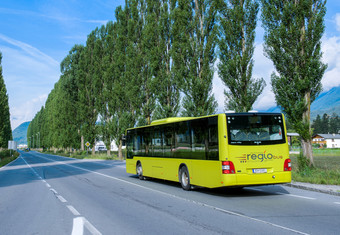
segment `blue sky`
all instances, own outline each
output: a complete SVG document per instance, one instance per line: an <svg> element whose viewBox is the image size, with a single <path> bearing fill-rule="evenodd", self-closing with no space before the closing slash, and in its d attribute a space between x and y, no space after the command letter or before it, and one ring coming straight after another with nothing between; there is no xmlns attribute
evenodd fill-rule
<svg viewBox="0 0 340 235"><path fill-rule="evenodd" d="M92 30L110 20L114 20L114 11L118 5L124 5L125 0L100 0L94 1L85 0L0 0L0 50L3 56L2 62L3 74L9 97L12 130L23 122L31 120L44 104L48 95L60 77L60 69L59 64L75 44L85 44L87 36ZM328 68L322 81L325 92L335 86L340 86L340 0L328 0L327 5L327 13L325 21L326 31L322 40L323 58L324 62L328 63ZM267 83L267 87L254 105L254 109L265 110L275 105L274 95L271 90L270 83L270 75L273 71L272 63L263 54L263 30L259 21L257 29L256 46L254 57L255 63L253 77L263 77ZM224 86L215 72L213 92L219 104L219 113L224 110Z"/></svg>

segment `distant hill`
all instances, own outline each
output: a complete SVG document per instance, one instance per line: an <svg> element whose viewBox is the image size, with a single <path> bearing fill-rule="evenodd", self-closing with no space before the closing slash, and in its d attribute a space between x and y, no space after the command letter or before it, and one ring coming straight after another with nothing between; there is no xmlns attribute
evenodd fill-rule
<svg viewBox="0 0 340 235"><path fill-rule="evenodd" d="M317 98L312 104L311 107L311 119L315 119L318 114L321 116L325 113L331 115L335 112L339 117L340 115L340 86L336 87L334 87L330 90L326 92L321 93Z"/></svg>
<svg viewBox="0 0 340 235"><path fill-rule="evenodd" d="M30 123L31 122L25 122L23 123L13 130L12 135L13 133L13 140L17 142L18 146L20 144L27 144L27 130Z"/></svg>
<svg viewBox="0 0 340 235"><path fill-rule="evenodd" d="M331 115L335 112L339 117L340 115L340 86L336 87L334 87L328 91L326 92L321 93L312 104L311 107L311 120L315 119L318 114L321 116L325 113ZM267 110L267 112L280 112L280 108L278 107L272 107Z"/></svg>

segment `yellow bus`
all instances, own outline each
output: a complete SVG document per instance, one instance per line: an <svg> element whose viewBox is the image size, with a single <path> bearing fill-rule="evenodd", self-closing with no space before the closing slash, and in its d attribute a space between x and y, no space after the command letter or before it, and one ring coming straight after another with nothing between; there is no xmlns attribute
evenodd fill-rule
<svg viewBox="0 0 340 235"><path fill-rule="evenodd" d="M140 179L147 177L179 182L184 190L190 190L192 186L200 186L209 188L224 187L241 187L248 186L286 183L291 181L291 161L289 157L289 151L286 134L284 115L280 113L224 113L210 116L190 118L184 117L162 119L153 122L148 126L128 129L126 135L127 144L126 169L127 173L137 174Z"/></svg>

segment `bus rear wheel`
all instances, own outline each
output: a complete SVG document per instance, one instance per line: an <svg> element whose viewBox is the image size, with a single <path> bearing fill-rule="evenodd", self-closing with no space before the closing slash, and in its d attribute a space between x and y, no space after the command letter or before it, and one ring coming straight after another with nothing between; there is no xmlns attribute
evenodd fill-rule
<svg viewBox="0 0 340 235"><path fill-rule="evenodd" d="M138 162L136 166L136 172L138 176L138 177L140 180L144 180L145 178L143 175L143 171L141 162Z"/></svg>
<svg viewBox="0 0 340 235"><path fill-rule="evenodd" d="M179 180L183 189L188 191L189 190L191 189L190 180L190 178L188 170L186 166L182 166L180 169L179 174Z"/></svg>

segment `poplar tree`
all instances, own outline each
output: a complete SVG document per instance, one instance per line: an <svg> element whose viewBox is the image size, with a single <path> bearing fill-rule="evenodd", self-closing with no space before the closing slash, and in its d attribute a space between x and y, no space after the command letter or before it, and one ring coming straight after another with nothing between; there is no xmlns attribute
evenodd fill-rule
<svg viewBox="0 0 340 235"><path fill-rule="evenodd" d="M212 83L214 71L215 53L217 38L217 26L216 22L218 5L216 0L179 0L174 11L174 23L173 27L174 45L174 52L175 76L183 81L182 91L184 95L183 102L183 116L198 116L207 115L215 113L217 107L217 103L212 92Z"/></svg>
<svg viewBox="0 0 340 235"><path fill-rule="evenodd" d="M255 32L257 21L257 16L259 8L259 5L256 0L228 0L222 4L220 12L220 34L219 47L220 51L219 56L220 62L218 66L218 73L223 82L228 89L224 91L225 97L225 108L228 110L234 110L237 112L247 112L252 109L254 103L265 87L265 82L263 78L257 79L252 78L252 74L254 62L252 58L254 53L254 48Z"/></svg>
<svg viewBox="0 0 340 235"><path fill-rule="evenodd" d="M122 152L123 136L127 128L134 126L138 116L136 111L139 106L140 99L139 94L140 88L138 84L139 79L139 75L136 64L137 64L138 60L133 60L137 57L136 44L137 38L135 38L135 27L134 20L132 18L130 5L128 3L123 10L123 7L118 7L115 12L116 20L114 24L107 25L108 29L108 36L107 41L109 48L109 53L108 62L110 66L105 74L105 81L108 85L109 96L108 103L108 108L110 115L110 132L114 141L118 147L118 154L119 160L123 158Z"/></svg>
<svg viewBox="0 0 340 235"><path fill-rule="evenodd" d="M8 141L12 139L12 133L10 120L10 116L8 98L7 90L5 84L2 73L2 54L0 51L0 149L3 148L8 148Z"/></svg>
<svg viewBox="0 0 340 235"><path fill-rule="evenodd" d="M137 54L137 58L128 58L131 59L137 59L136 69L140 72L139 76L140 96L141 117L138 124L141 125L149 125L151 122L156 103L156 99L155 92L156 94L155 72L158 54L158 50L157 46L158 40L158 32L157 23L159 15L157 12L159 5L159 1L147 0L139 0L131 5L131 14L132 18L130 23L134 22L135 26L129 26L134 29L135 46Z"/></svg>
<svg viewBox="0 0 340 235"><path fill-rule="evenodd" d="M314 165L313 161L312 146L312 132L310 122L310 108L311 104L322 90L321 80L327 67L321 60L322 55L321 48L321 38L324 32L325 27L324 22L324 17L326 13L326 1L318 0L297 0L293 1L271 0L262 0L262 22L265 29L265 45L264 49L267 57L273 61L276 72L271 75L271 82L276 101L291 122L294 128L299 134L301 138L303 154L309 161L309 166Z"/></svg>
<svg viewBox="0 0 340 235"><path fill-rule="evenodd" d="M69 53L60 64L62 76L61 74L59 81L57 81L61 83L61 88L59 93L62 100L59 104L60 112L63 114L60 121L63 125L63 147L72 149L73 148L79 149L81 144L80 143L80 137L79 132L80 128L79 121L79 103L78 90L79 90L77 74L79 67L80 52L83 46L75 45L69 52Z"/></svg>
<svg viewBox="0 0 340 235"><path fill-rule="evenodd" d="M81 52L80 57L79 72L78 77L79 93L78 91L79 99L79 117L81 129L80 132L84 136L85 140L91 144L92 150L92 154L95 154L96 128L96 122L98 118L98 111L96 108L96 90L95 83L96 77L95 70L96 62L94 58L94 50L96 39L96 32L92 31L88 36L85 47Z"/></svg>
<svg viewBox="0 0 340 235"><path fill-rule="evenodd" d="M157 54L157 66L155 69L155 76L157 87L156 95L157 99L157 106L155 112L155 119L160 119L164 118L177 116L179 112L180 106L180 93L181 83L182 79L179 79L178 76L175 76L175 72L173 60L172 56L174 53L174 45L173 27L174 19L173 15L176 3L176 0L161 0L159 8L159 20L157 21L157 25L158 33L159 37L156 49L158 49Z"/></svg>
<svg viewBox="0 0 340 235"><path fill-rule="evenodd" d="M100 121L97 125L97 134L99 134L99 138L103 141L107 149L107 154L110 155L111 142L112 136L110 126L111 113L109 112L108 105L110 94L110 89L109 91L110 84L105 80L105 76L107 72L111 62L109 58L112 51L108 50L112 47L108 44L113 42L108 39L108 28L110 28L113 22L108 22L106 26L102 26L98 29L95 30L96 35L96 39L93 53L94 55L95 69L93 79L94 77L94 84L96 96L96 100L95 105L99 115Z"/></svg>

